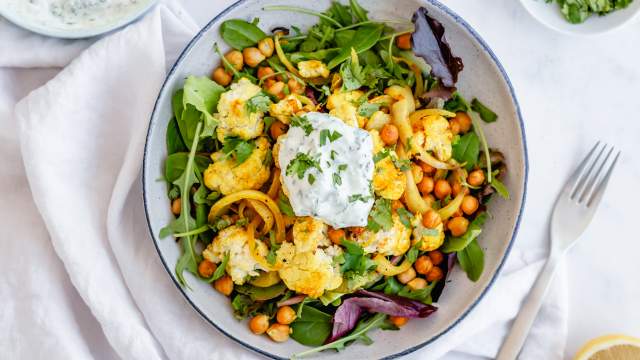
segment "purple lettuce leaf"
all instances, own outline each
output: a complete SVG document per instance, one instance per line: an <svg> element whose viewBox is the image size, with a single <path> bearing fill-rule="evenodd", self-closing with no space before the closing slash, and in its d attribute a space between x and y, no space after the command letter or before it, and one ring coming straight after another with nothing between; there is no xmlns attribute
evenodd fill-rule
<svg viewBox="0 0 640 360"><path fill-rule="evenodd" d="M463 70L464 65L461 59L453 55L450 47L444 35L445 30L442 24L438 21L428 16L428 12L425 7L420 7L414 14L412 20L415 25L415 30L411 38L413 51L416 55L421 57L432 67L431 74L440 80L443 85L447 87L454 87L458 79L458 73Z"/></svg>

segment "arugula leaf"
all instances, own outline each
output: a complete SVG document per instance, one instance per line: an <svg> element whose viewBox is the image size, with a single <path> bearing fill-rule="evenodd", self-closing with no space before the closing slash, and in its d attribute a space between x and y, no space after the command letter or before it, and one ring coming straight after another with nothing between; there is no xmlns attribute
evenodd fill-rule
<svg viewBox="0 0 640 360"><path fill-rule="evenodd" d="M184 171L187 165L189 157L189 153L184 152L180 152L169 155L165 161L165 181L172 183L179 178ZM208 166L211 162L211 159L209 157L202 155L195 155L194 159L194 163L196 168L199 172L204 172Z"/></svg>
<svg viewBox="0 0 640 360"><path fill-rule="evenodd" d="M226 267L230 258L230 256L229 252L226 252L221 262L217 267L211 278L207 279L204 280L211 284L212 282L217 280L224 276L226 272Z"/></svg>
<svg viewBox="0 0 640 360"><path fill-rule="evenodd" d="M353 17L349 10L351 10L347 6L343 5L336 1L335 0L325 14L339 23L340 25L345 26L351 25L353 22ZM321 18L321 23L324 23L324 19Z"/></svg>
<svg viewBox="0 0 640 360"><path fill-rule="evenodd" d="M268 96L261 92L248 100L245 105L249 113L254 113L261 112L263 113L268 111L272 102Z"/></svg>
<svg viewBox="0 0 640 360"><path fill-rule="evenodd" d="M313 307L309 306L303 306L300 314L291 325L292 332L291 337L298 342L304 345L311 346L321 346L329 336L332 328L332 316Z"/></svg>
<svg viewBox="0 0 640 360"><path fill-rule="evenodd" d="M247 141L237 137L229 136L225 138L223 146L221 150L227 157L233 155L235 159L237 165L244 163L251 155L255 147L255 143L251 140Z"/></svg>
<svg viewBox="0 0 640 360"><path fill-rule="evenodd" d="M452 149L452 157L456 160L461 163L466 163L465 167L467 170L471 170L477 164L479 156L480 150L480 141L477 135L473 132L469 132L459 138L457 142L453 144Z"/></svg>
<svg viewBox="0 0 640 360"><path fill-rule="evenodd" d="M360 53L370 49L379 41L384 26L379 24L374 24L370 25L363 25L358 28L349 42L346 46L342 47L342 50L326 65L330 70L347 60L351 55L351 48L355 49L356 53Z"/></svg>
<svg viewBox="0 0 640 360"><path fill-rule="evenodd" d="M345 348L346 345L352 342L360 340L367 344L371 344L371 339L367 336L367 332L377 328L386 329L390 329L394 328L387 323L387 315L382 313L375 313L373 316L360 320L358 324L350 334L338 340L294 355L293 358L301 358L324 350L331 349L341 350Z"/></svg>
<svg viewBox="0 0 640 360"><path fill-rule="evenodd" d="M501 197L507 200L511 199L510 198L510 194L506 186L500 181L497 178L493 177L490 184L497 192Z"/></svg>
<svg viewBox="0 0 640 360"><path fill-rule="evenodd" d="M472 281L477 281L480 277L483 271L484 265L484 253L478 242L474 239L462 250L457 252L457 256L458 262L463 270L466 272L468 278Z"/></svg>
<svg viewBox="0 0 640 360"><path fill-rule="evenodd" d="M261 40L268 36L262 30L254 24L238 19L232 19L223 22L220 28L220 32L222 37L228 45L238 50L256 45Z"/></svg>
<svg viewBox="0 0 640 360"><path fill-rule="evenodd" d="M482 103L476 98L474 98L471 103L471 109L479 114L482 120L488 123L491 123L496 121L498 117L497 114L490 109Z"/></svg>
<svg viewBox="0 0 640 360"><path fill-rule="evenodd" d="M290 126L294 127L298 127L302 128L305 133L308 137L313 130L313 128L310 122L306 117L303 116L301 117L293 115L291 118Z"/></svg>
<svg viewBox="0 0 640 360"><path fill-rule="evenodd" d="M367 15L368 11L361 7L356 0L350 0L349 3L350 3L351 11L357 22L361 22L368 21L368 17Z"/></svg>
<svg viewBox="0 0 640 360"><path fill-rule="evenodd" d="M449 237L440 250L443 252L448 253L460 251L464 249L470 242L474 240L480 235L482 231L482 227L486 221L487 217L486 211L476 216L476 218L472 221L467 230L462 236L458 237Z"/></svg>
<svg viewBox="0 0 640 360"><path fill-rule="evenodd" d="M367 228L372 231L377 232L381 229L388 230L393 227L393 222L391 208L391 201L387 199L381 198L376 200L372 209L369 215L369 221L367 225Z"/></svg>
<svg viewBox="0 0 640 360"><path fill-rule="evenodd" d="M469 105L465 99L461 96L459 92L455 91L452 95L451 99L445 102L443 109L448 111L455 112L467 112L469 109Z"/></svg>
<svg viewBox="0 0 640 360"><path fill-rule="evenodd" d="M399 208L398 210L397 208L397 213L402 224L409 229L413 229L411 223L413 219L413 214L404 208Z"/></svg>
<svg viewBox="0 0 640 360"><path fill-rule="evenodd" d="M289 200L284 193L280 192L278 200L278 205L279 209L284 215L293 217L295 214L290 204Z"/></svg>
<svg viewBox="0 0 640 360"><path fill-rule="evenodd" d="M287 166L286 171L286 175L290 175L295 173L299 179L303 178L306 171L315 167L319 172L323 172L317 159L312 158L309 154L302 153L298 153L295 157Z"/></svg>

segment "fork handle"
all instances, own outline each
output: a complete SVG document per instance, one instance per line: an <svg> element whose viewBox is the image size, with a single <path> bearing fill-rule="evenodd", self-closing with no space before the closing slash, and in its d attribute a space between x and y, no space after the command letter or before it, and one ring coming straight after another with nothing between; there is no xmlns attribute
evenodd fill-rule
<svg viewBox="0 0 640 360"><path fill-rule="evenodd" d="M562 255L553 255L547 260L528 296L512 326L511 330L502 346L497 356L497 360L515 360L517 357L524 343L528 333L538 313L550 283L554 276L557 266L561 259Z"/></svg>

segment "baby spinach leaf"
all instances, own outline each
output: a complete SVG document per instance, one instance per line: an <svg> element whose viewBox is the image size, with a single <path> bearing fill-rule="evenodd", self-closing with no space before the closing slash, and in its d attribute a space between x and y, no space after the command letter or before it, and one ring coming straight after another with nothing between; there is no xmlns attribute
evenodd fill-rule
<svg viewBox="0 0 640 360"><path fill-rule="evenodd" d="M220 32L222 37L228 45L238 50L256 45L261 40L268 36L262 30L254 24L238 19L233 19L223 22L220 28Z"/></svg>
<svg viewBox="0 0 640 360"><path fill-rule="evenodd" d="M466 273L468 278L472 281L477 281L480 277L483 271L484 265L484 253L478 242L474 239L462 250L457 252L457 258L459 263L461 267Z"/></svg>
<svg viewBox="0 0 640 360"><path fill-rule="evenodd" d="M491 123L496 121L498 117L496 113L482 103L476 98L474 98L471 103L471 109L479 114L482 120L488 123Z"/></svg>
<svg viewBox="0 0 640 360"><path fill-rule="evenodd" d="M349 277L355 275L365 274L365 273L376 268L376 263L367 256L366 255L363 248L357 243L343 238L341 241L341 245L345 248L345 252L343 254L343 259L344 261L341 265L341 272Z"/></svg>
<svg viewBox="0 0 640 360"><path fill-rule="evenodd" d="M356 53L360 53L370 49L378 42L382 33L383 25L375 24L367 25L360 26L351 39L341 50L326 66L330 69L334 68L348 59L351 55L351 48L355 49ZM336 39L337 41L337 34Z"/></svg>
<svg viewBox="0 0 640 360"><path fill-rule="evenodd" d="M176 118L172 118L169 122L167 127L166 136L166 141L167 151L169 155L180 152L184 152L188 151L188 150L180 134L178 123Z"/></svg>
<svg viewBox="0 0 640 360"><path fill-rule="evenodd" d="M350 29L348 30L343 30L339 32L336 33L334 38L339 51L340 50L343 49L348 46L355 35L356 31L357 30Z"/></svg>
<svg viewBox="0 0 640 360"><path fill-rule="evenodd" d="M363 8L360 5L356 0L352 0L348 1L350 2L351 11L357 22L361 22L368 21L367 11Z"/></svg>
<svg viewBox="0 0 640 360"><path fill-rule="evenodd" d="M225 90L225 89L207 76L198 77L190 75L186 80L184 85L183 102L184 108L188 104L193 106L207 117L211 117L214 112L219 100L220 96Z"/></svg>
<svg viewBox="0 0 640 360"><path fill-rule="evenodd" d="M291 337L298 342L304 345L311 346L321 346L330 334L332 326L331 321L332 317L330 315L310 306L304 306L299 317L291 324L292 332Z"/></svg>
<svg viewBox="0 0 640 360"><path fill-rule="evenodd" d="M433 281L424 288L423 289L415 290L411 289L410 287L405 285L397 294L399 296L413 300L417 300L426 304L432 304L431 293L433 289L437 283L437 281Z"/></svg>
<svg viewBox="0 0 640 360"><path fill-rule="evenodd" d="M496 190L501 197L507 200L511 199L510 198L510 195L508 190L506 186L500 181L494 177L490 183L492 187Z"/></svg>
<svg viewBox="0 0 640 360"><path fill-rule="evenodd" d="M181 152L169 155L165 161L165 180L172 183L176 180L183 174L185 169L186 169L189 158L189 153ZM206 156L202 155L195 155L194 160L194 164L196 168L200 173L204 172L208 166L211 162L210 158Z"/></svg>
<svg viewBox="0 0 640 360"><path fill-rule="evenodd" d="M478 161L480 150L480 142L478 136L473 132L468 132L460 138L457 142L453 144L452 149L452 155L454 159L461 163L466 163L465 169L470 170L475 166Z"/></svg>
<svg viewBox="0 0 640 360"><path fill-rule="evenodd" d="M331 48L329 49L324 49L312 52L298 52L287 54L293 63L297 63L301 61L311 60L315 60L324 61L328 58L335 56L340 50L339 48Z"/></svg>
<svg viewBox="0 0 640 360"><path fill-rule="evenodd" d="M476 218L472 221L467 230L462 236L458 237L449 237L440 250L446 253L457 252L462 250L467 247L469 243L477 238L481 234L483 226L487 218L486 211L476 216Z"/></svg>
<svg viewBox="0 0 640 360"><path fill-rule="evenodd" d="M254 286L247 284L241 285L234 288L237 292L244 294L248 296L254 301L264 301L273 299L283 294L287 289L286 285L281 282L268 287L260 287Z"/></svg>

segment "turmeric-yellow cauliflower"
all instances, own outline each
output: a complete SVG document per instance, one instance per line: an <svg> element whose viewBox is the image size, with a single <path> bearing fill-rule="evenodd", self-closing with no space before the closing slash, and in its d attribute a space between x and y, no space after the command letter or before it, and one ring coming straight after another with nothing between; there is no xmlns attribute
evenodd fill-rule
<svg viewBox="0 0 640 360"><path fill-rule="evenodd" d="M421 251L432 251L437 249L443 244L445 239L444 228L442 221L435 228L431 229L427 228L422 225L422 214L418 213L413 220L413 227L414 225L412 244L416 244L418 241L422 241L420 248Z"/></svg>
<svg viewBox="0 0 640 360"><path fill-rule="evenodd" d="M287 96L283 99L276 103L270 105L270 109L269 111L270 115L276 118L280 121L286 124L290 123L291 116L302 110L303 106L297 95L292 94Z"/></svg>
<svg viewBox="0 0 640 360"><path fill-rule="evenodd" d="M347 124L354 127L364 127L367 119L365 117L358 115L358 110L355 104L364 94L361 90L355 90L353 91L348 91L344 92L338 91L328 97L326 107L330 110L329 114L338 118Z"/></svg>
<svg viewBox="0 0 640 360"><path fill-rule="evenodd" d="M446 161L450 159L452 155L452 144L453 134L450 129L448 120L442 116L434 115L429 115L415 120L412 124L414 135L412 140L415 145L427 151L432 151L436 158L442 161Z"/></svg>
<svg viewBox="0 0 640 360"><path fill-rule="evenodd" d="M221 152L216 152L211 155L213 162L204 172L204 180L205 186L211 190L218 191L225 195L243 190L254 189L258 189L269 179L270 173L270 165L267 160L270 155L270 143L266 138L260 137L255 142L255 148L249 157L242 163L238 165L232 157L228 156Z"/></svg>
<svg viewBox="0 0 640 360"><path fill-rule="evenodd" d="M319 246L325 247L331 245L331 243L327 236L328 225L312 217L301 217L296 219L292 229L293 236L293 240L297 250L302 252L315 250Z"/></svg>
<svg viewBox="0 0 640 360"><path fill-rule="evenodd" d="M366 230L359 235L354 237L354 240L361 245L366 253L377 253L385 255L391 255L395 256L404 254L409 249L411 244L410 240L411 234L411 230L404 225L400 220L399 215L395 213L392 215L393 223L393 227L388 230L381 229L377 232Z"/></svg>
<svg viewBox="0 0 640 360"><path fill-rule="evenodd" d="M327 290L332 290L340 286L342 282L342 276L338 264L334 264L333 257L328 254L332 252L338 254L341 250L330 247L326 249L317 248L313 251L299 251L296 245L286 241L277 252L277 259L284 265L277 271L288 288L297 292L308 295L309 297L316 298L320 296Z"/></svg>
<svg viewBox="0 0 640 360"><path fill-rule="evenodd" d="M204 258L214 263L220 263L224 258L226 253L229 253L229 260L226 266L226 271L231 277L234 283L241 285L250 277L259 275L258 270L268 270L261 267L250 254L248 243L248 234L247 229L234 225L221 230L218 234L202 253ZM268 252L267 246L256 238L256 252L262 256L266 256Z"/></svg>
<svg viewBox="0 0 640 360"><path fill-rule="evenodd" d="M391 157L396 153L390 150L391 154L385 158L380 160L375 163L373 179L372 182L373 188L376 194L384 198L392 200L398 200L402 195L406 188L406 175L395 166ZM369 133L373 141L374 156L384 150L384 147L378 131L372 129Z"/></svg>
<svg viewBox="0 0 640 360"><path fill-rule="evenodd" d="M305 61L301 61L297 64L300 76L304 78L312 78L319 77L326 78L330 75L330 71L324 63L318 60L309 60Z"/></svg>
<svg viewBox="0 0 640 360"><path fill-rule="evenodd" d="M230 136L237 136L245 140L248 140L259 136L264 131L264 124L263 119L264 113L260 111L251 112L246 103L253 97L262 92L260 87L251 83L248 79L242 78L238 82L231 85L230 90L221 95L217 106L218 112L218 119L217 136L219 141L224 141L225 137Z"/></svg>

